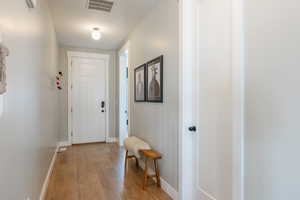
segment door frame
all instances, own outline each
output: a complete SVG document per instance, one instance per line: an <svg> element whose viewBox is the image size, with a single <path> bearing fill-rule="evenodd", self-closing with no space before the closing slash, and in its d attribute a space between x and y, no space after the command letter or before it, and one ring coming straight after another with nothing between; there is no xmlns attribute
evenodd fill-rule
<svg viewBox="0 0 300 200"><path fill-rule="evenodd" d="M195 102L192 101L195 90L193 82L196 78L195 74L197 63L197 59L196 55L197 49L196 21L196 10L198 0L179 0L179 83L178 87L179 91L179 129L178 133L179 143L179 153L178 157L179 163L179 191L178 200L191 199L194 197L188 196L193 183L189 180L193 179L191 171L195 166L191 165L190 161L193 160L192 150L193 138L192 134L187 134L188 127L195 124L194 117L192 113ZM232 146L233 158L232 162L233 170L233 177L232 194L233 200L244 200L244 86L245 82L244 73L244 17L244 0L232 0L232 14L231 21L232 39L231 37L232 53L231 57L232 63L232 106L233 148Z"/></svg>
<svg viewBox="0 0 300 200"><path fill-rule="evenodd" d="M105 73L106 81L105 79L106 85L106 92L105 90L106 96L106 100L105 98L106 104L106 111L105 115L106 121L105 126L105 141L108 142L109 136L110 127L109 125L110 123L109 118L110 120L110 115L109 88L109 73L110 55L106 54L94 53L85 52L73 51L69 51L67 52L68 72L68 141L71 146L73 144L72 135L73 128L72 115L72 83L72 59L75 58L99 59L105 61L106 75Z"/></svg>
<svg viewBox="0 0 300 200"><path fill-rule="evenodd" d="M119 109L118 107L119 115L119 128L118 126L119 132L119 144L121 147L120 134L120 98L121 98L120 95L120 61L119 59L121 55L127 51L128 55L128 95L128 122L128 136L130 136L131 130L131 120L132 116L131 107L131 91L130 82L131 78L130 67L130 41L129 41L119 50L118 55L118 59L119 61L118 66L118 70L119 84L118 82L119 88L118 86L119 92L118 90L119 98Z"/></svg>

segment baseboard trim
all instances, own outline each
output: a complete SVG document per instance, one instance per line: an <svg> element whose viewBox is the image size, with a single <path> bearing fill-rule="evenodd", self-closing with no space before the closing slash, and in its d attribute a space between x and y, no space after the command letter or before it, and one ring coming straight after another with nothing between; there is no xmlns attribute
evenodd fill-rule
<svg viewBox="0 0 300 200"><path fill-rule="evenodd" d="M46 196L48 186L51 175L53 170L57 155L59 148L60 147L59 144L58 144L55 151L50 164L46 177L44 181L40 195L40 196L39 200L44 200Z"/></svg>
<svg viewBox="0 0 300 200"><path fill-rule="evenodd" d="M166 181L162 178L160 178L161 182L161 188L174 200L178 200L178 192Z"/></svg>
<svg viewBox="0 0 300 200"><path fill-rule="evenodd" d="M203 189L204 188L200 188L200 191L202 195L204 195L203 199L204 198L211 200L216 200L216 198L214 197Z"/></svg>
<svg viewBox="0 0 300 200"><path fill-rule="evenodd" d="M59 143L58 141L58 146L61 147L66 147L71 146L71 143L68 141L60 141Z"/></svg>
<svg viewBox="0 0 300 200"><path fill-rule="evenodd" d="M166 181L161 177L160 179L161 183L161 187L163 191L167 193L173 200L178 200L178 193L175 188L174 188ZM145 169L145 165L144 161L141 161L140 159L139 163L140 167L144 170ZM150 173L154 174L154 170L150 168L149 170L148 168L149 172ZM156 180L153 176L153 179L156 183Z"/></svg>
<svg viewBox="0 0 300 200"><path fill-rule="evenodd" d="M106 140L107 143L113 143L118 142L118 138L116 137L108 137Z"/></svg>

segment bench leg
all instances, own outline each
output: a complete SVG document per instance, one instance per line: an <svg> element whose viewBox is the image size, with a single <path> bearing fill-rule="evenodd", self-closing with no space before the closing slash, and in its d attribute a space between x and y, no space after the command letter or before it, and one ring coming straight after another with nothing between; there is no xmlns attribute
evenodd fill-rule
<svg viewBox="0 0 300 200"><path fill-rule="evenodd" d="M156 177L157 183L157 187L159 187L160 189L161 185L160 178L160 174L159 169L158 162L155 158L154 162Z"/></svg>
<svg viewBox="0 0 300 200"><path fill-rule="evenodd" d="M128 150L126 150L125 160L125 164L124 168L125 170L125 175L127 171L128 157Z"/></svg>
<svg viewBox="0 0 300 200"><path fill-rule="evenodd" d="M136 161L136 166L138 170L139 168L139 162L137 157L135 157Z"/></svg>
<svg viewBox="0 0 300 200"><path fill-rule="evenodd" d="M145 160L145 164L144 179L143 188L145 191L146 188L148 176L148 160L146 156Z"/></svg>

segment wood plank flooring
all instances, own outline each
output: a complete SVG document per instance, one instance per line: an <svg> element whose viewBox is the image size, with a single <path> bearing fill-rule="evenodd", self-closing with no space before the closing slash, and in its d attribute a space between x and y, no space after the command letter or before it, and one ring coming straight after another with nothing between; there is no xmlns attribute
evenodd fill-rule
<svg viewBox="0 0 300 200"><path fill-rule="evenodd" d="M136 168L134 160L130 160L126 176L124 176L124 163L125 151L116 144L111 144L96 144L76 145L68 148L68 150L62 153L58 153L57 159L54 168L49 184L47 193L46 200L171 200L171 198L162 190L156 187L155 184L150 182L146 191L142 190L143 176L142 170Z"/></svg>

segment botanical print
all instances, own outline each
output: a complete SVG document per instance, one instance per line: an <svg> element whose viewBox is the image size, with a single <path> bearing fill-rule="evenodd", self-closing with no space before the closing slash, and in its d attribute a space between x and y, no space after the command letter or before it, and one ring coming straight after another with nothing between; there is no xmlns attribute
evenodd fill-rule
<svg viewBox="0 0 300 200"><path fill-rule="evenodd" d="M6 58L9 54L9 51L8 50L4 45L0 44L0 94L2 94L6 92Z"/></svg>
<svg viewBox="0 0 300 200"><path fill-rule="evenodd" d="M156 58L151 61L147 63L147 101L150 102L163 102L163 56L159 56L161 57Z"/></svg>
<svg viewBox="0 0 300 200"><path fill-rule="evenodd" d="M145 101L145 65L143 65L135 69L135 101Z"/></svg>
<svg viewBox="0 0 300 200"><path fill-rule="evenodd" d="M160 91L160 63L159 63L152 65L148 67L148 100L160 100L161 96Z"/></svg>

